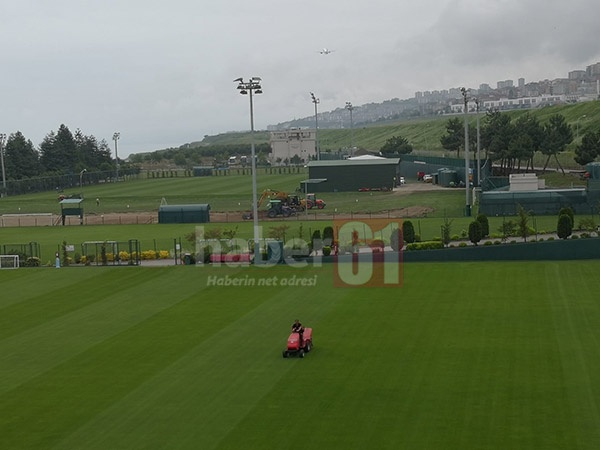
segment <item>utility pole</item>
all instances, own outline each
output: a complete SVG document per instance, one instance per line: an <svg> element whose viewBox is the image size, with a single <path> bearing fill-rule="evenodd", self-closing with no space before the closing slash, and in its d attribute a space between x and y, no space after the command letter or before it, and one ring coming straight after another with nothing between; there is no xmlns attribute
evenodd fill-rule
<svg viewBox="0 0 600 450"><path fill-rule="evenodd" d="M465 185L466 183L465 192L466 199L465 202L465 216L470 218L471 214L470 189L470 172L469 149L469 141L468 118L468 90L465 88L461 88L461 92L463 96L464 104L464 121L465 159Z"/></svg>
<svg viewBox="0 0 600 450"><path fill-rule="evenodd" d="M481 169L480 148L480 113L479 115L480 109L480 102L479 98L475 98L476 111L477 127L477 185L481 188Z"/></svg>
<svg viewBox="0 0 600 450"><path fill-rule="evenodd" d="M2 180L2 195L0 196L4 196L6 191L6 176L5 172L4 153L4 143L6 139L7 135L3 133L1 134L0 135L0 160L1 164Z"/></svg>
<svg viewBox="0 0 600 450"><path fill-rule="evenodd" d="M318 105L320 101L317 97L316 99L314 92L310 92L311 97L314 104L315 114L315 149L317 160L320 160L320 153L318 135Z"/></svg>
<svg viewBox="0 0 600 450"><path fill-rule="evenodd" d="M116 131L113 135L113 137L115 148L116 169L116 178L115 182L118 182L119 178L119 169L118 150L118 145L117 143L120 137L120 133Z"/></svg>
<svg viewBox="0 0 600 450"><path fill-rule="evenodd" d="M351 102L346 102L345 109L346 109L350 112L350 116L351 136L351 156L354 156L354 141L353 120L353 112L354 108Z"/></svg>

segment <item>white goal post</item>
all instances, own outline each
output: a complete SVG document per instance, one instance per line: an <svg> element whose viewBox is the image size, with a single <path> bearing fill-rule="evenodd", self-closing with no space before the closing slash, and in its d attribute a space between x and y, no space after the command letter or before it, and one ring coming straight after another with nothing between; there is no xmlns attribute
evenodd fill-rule
<svg viewBox="0 0 600 450"><path fill-rule="evenodd" d="M19 267L19 256L17 255L0 255L0 269L18 269Z"/></svg>

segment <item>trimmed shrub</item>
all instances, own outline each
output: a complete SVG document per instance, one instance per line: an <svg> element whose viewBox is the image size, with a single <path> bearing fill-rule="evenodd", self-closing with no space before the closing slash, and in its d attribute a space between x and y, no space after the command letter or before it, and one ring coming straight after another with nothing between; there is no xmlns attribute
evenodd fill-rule
<svg viewBox="0 0 600 450"><path fill-rule="evenodd" d="M416 239L415 238L415 232L414 227L411 221L407 220L402 222L402 234L405 242L410 243L414 243Z"/></svg>
<svg viewBox="0 0 600 450"><path fill-rule="evenodd" d="M393 250L395 251L399 251L403 246L404 242L402 232L400 229L396 229L392 231L390 238L390 244Z"/></svg>
<svg viewBox="0 0 600 450"><path fill-rule="evenodd" d="M436 241L426 241L424 242L417 242L408 244L406 248L409 251L426 250L430 250L443 249L444 247L442 242Z"/></svg>
<svg viewBox="0 0 600 450"><path fill-rule="evenodd" d="M483 236L480 222L476 221L474 221L469 224L469 240L475 245L477 245L481 240Z"/></svg>
<svg viewBox="0 0 600 450"><path fill-rule="evenodd" d="M573 225L573 221L571 217L567 214L563 214L559 216L557 226L557 234L559 238L563 239L567 239L572 233Z"/></svg>
<svg viewBox="0 0 600 450"><path fill-rule="evenodd" d="M476 221L480 223L482 237L487 237L489 234L489 222L487 216L484 214L478 214L476 218Z"/></svg>

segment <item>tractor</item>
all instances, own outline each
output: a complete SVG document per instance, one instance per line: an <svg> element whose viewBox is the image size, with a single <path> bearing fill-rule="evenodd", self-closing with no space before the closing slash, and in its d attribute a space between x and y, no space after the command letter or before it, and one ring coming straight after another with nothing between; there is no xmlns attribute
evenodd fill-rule
<svg viewBox="0 0 600 450"><path fill-rule="evenodd" d="M303 358L305 354L311 351L313 346L312 337L312 328L305 328L303 332L303 338L301 343L300 340L300 334L297 332L292 332L288 338L287 344L287 348L282 352L283 358L296 355L301 358Z"/></svg>
<svg viewBox="0 0 600 450"><path fill-rule="evenodd" d="M270 200L269 204L269 208L266 215L270 218L274 218L278 216L288 217L296 214L296 210L286 204L281 200Z"/></svg>
<svg viewBox="0 0 600 450"><path fill-rule="evenodd" d="M326 205L324 201L322 199L318 199L316 198L316 194L312 193L308 193L307 195L306 193L306 199L302 200L301 203L302 207L306 207L307 209L311 209L315 207L319 209L323 209Z"/></svg>

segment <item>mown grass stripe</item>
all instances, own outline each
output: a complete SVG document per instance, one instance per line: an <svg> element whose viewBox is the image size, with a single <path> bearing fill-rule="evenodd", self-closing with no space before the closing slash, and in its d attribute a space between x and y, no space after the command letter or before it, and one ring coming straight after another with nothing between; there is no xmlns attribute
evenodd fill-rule
<svg viewBox="0 0 600 450"><path fill-rule="evenodd" d="M86 275L93 272L79 269L69 271L63 270L56 271L43 290L37 289L37 295L29 297L2 309L0 316L0 342L4 339L83 308L96 302L103 300L108 293L115 292L115 296L131 295L140 284L148 280L147 275L135 268L95 268L96 272L93 277L79 275ZM105 286L106 292L101 291L98 286ZM114 270L121 270L117 275Z"/></svg>
<svg viewBox="0 0 600 450"><path fill-rule="evenodd" d="M257 402L270 391L273 385L301 362L280 358L290 324L294 316L289 313L293 310L316 326L333 305L328 301L307 301L305 292L295 288L257 289L251 296L232 297L227 295L227 289L223 289L223 296L217 304L227 310L240 310L242 305L247 312L239 317L231 317L230 323L222 323L216 333L203 341L197 342L176 360L165 359L163 370L127 394L56 446L56 448L119 449L148 448L213 449L254 407ZM105 434L104 429L112 429L111 434Z"/></svg>
<svg viewBox="0 0 600 450"><path fill-rule="evenodd" d="M99 278L96 288L89 295L96 297L96 301L59 317L52 317L46 322L0 341L0 394L10 390L32 378L38 376L112 336L120 333L188 297L194 292L179 289L180 284L186 282L192 272L172 268L160 269L133 269L135 283L128 288L120 280L130 280L130 276L121 269L112 269L113 281L108 287L100 269L96 273Z"/></svg>

